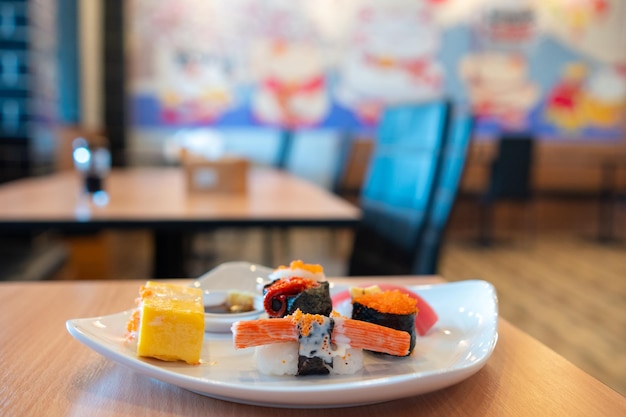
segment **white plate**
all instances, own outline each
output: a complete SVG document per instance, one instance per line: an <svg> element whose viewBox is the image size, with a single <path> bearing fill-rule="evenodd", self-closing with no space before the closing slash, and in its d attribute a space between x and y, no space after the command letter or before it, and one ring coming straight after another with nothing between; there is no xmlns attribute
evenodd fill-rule
<svg viewBox="0 0 626 417"><path fill-rule="evenodd" d="M438 314L439 322L423 337L419 337L414 353L408 358L388 358L366 355L363 370L353 375L290 377L272 377L257 373L252 349L234 350L231 335L206 333L201 365L196 366L135 357L135 346L124 343L125 325L132 310L106 316L69 320L66 327L72 336L97 352L138 372L207 396L236 402L277 407L314 408L352 406L387 401L429 392L452 385L465 379L477 372L486 362L496 345L498 316L497 297L492 285L484 281L472 280L428 286L413 286L407 287L423 296ZM226 271L232 282L257 282L259 267L245 263L223 265L220 274ZM331 285L333 294L346 289L344 285Z"/></svg>

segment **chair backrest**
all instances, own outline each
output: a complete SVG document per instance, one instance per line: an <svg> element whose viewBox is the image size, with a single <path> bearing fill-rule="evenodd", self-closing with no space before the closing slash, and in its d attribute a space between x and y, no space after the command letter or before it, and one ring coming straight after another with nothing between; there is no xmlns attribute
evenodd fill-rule
<svg viewBox="0 0 626 417"><path fill-rule="evenodd" d="M533 160L534 146L534 137L529 134L521 134L508 134L501 136L498 145L498 153L492 165L489 186L486 195L487 200L505 199L512 200L525 200L530 198L532 189L531 182L531 176Z"/></svg>
<svg viewBox="0 0 626 417"><path fill-rule="evenodd" d="M440 171L434 193L432 208L428 213L425 227L416 251L413 266L412 273L422 275L436 273L443 236L449 221L450 214L455 203L466 160L469 147L472 137L474 122L472 114L467 111L459 111L451 117L449 136L444 150Z"/></svg>
<svg viewBox="0 0 626 417"><path fill-rule="evenodd" d="M361 137L354 135L347 134L340 138L339 153L339 161L335 175L333 189L335 193L345 198L358 200L365 178L374 145L374 141L371 138Z"/></svg>
<svg viewBox="0 0 626 417"><path fill-rule="evenodd" d="M374 275L394 272L372 260L379 255L383 262L408 265L402 270L409 274L412 255L424 226L425 219L433 200L433 192L438 174L447 132L450 104L445 101L398 105L385 110L380 124L377 139L361 196L360 202L363 213L363 219L356 233L349 271L352 275L364 273ZM404 260L393 259L396 255Z"/></svg>

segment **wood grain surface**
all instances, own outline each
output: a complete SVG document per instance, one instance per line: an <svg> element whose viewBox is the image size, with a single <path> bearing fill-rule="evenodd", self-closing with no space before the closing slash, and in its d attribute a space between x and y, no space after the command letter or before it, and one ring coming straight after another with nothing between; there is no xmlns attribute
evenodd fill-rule
<svg viewBox="0 0 626 417"><path fill-rule="evenodd" d="M294 415L295 410L243 405L201 396L138 374L99 355L72 338L64 328L67 319L112 314L132 307L140 281L68 281L25 283L0 283L0 303L2 310L0 317L0 353L3 363L0 375L0 415L8 417L19 416L199 416L244 416L255 415L277 417ZM319 409L297 410L298 416L377 416L381 415L406 416L492 416L515 415L540 416L613 416L626 414L626 399L504 320L500 321L498 346L484 368L472 377L454 386L432 393L381 404L340 409ZM414 277L410 279L389 278L388 282L403 284L426 282Z"/></svg>
<svg viewBox="0 0 626 417"><path fill-rule="evenodd" d="M265 221L289 221L298 220L357 222L361 213L357 207L334 195L323 188L282 171L263 167L251 167L248 177L248 191L244 193L223 193L189 192L186 186L183 170L178 168L140 168L114 169L106 179L105 188L109 194L109 203L105 206L96 206L80 198L80 179L76 173L69 171L14 181L0 187L0 222L22 222L115 221L146 223L158 221L210 221L221 222L229 220L246 222Z"/></svg>

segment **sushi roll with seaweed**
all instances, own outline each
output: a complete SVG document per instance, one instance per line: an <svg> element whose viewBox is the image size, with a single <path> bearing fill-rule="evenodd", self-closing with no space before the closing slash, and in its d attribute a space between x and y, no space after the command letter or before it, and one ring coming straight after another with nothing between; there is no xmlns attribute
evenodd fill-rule
<svg viewBox="0 0 626 417"><path fill-rule="evenodd" d="M348 290L343 291L333 294L332 298L333 302L333 308L343 314L351 317L352 313L352 301L355 297L369 293L396 290L405 293L410 297L416 300L416 303L418 312L415 318L415 328L419 336L426 336L437 323L439 319L437 313L426 299L407 287L391 284L383 284L359 287L352 287Z"/></svg>
<svg viewBox="0 0 626 417"><path fill-rule="evenodd" d="M314 314L329 315L332 310L332 301L329 289L329 282L322 280L325 278L323 269L320 265L312 264L306 264L301 261L292 261L289 267L281 266L270 275L271 282L263 287L264 303L264 308L269 317L282 317L292 314L298 309L305 313Z"/></svg>
<svg viewBox="0 0 626 417"><path fill-rule="evenodd" d="M270 375L298 375L353 374L363 368L363 349L399 356L404 356L408 354L410 343L409 333L335 315L328 316L305 314L298 309L294 314L281 318L241 321L234 324L232 328L234 345L238 349L256 347L256 359L259 372Z"/></svg>
<svg viewBox="0 0 626 417"><path fill-rule="evenodd" d="M416 333L415 322L417 311L417 301L405 293L398 290L394 290L382 291L375 288L368 289L355 289L352 300L352 319L371 323L410 333L410 347L408 353L402 356L407 356L411 354L415 346L416 340Z"/></svg>

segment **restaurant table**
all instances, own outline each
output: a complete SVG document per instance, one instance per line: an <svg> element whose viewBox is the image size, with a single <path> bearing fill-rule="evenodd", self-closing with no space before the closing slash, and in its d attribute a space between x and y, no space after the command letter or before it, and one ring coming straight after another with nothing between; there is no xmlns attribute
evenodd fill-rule
<svg viewBox="0 0 626 417"><path fill-rule="evenodd" d="M185 233L209 231L218 227L263 227L267 229L291 227L354 227L360 218L360 209L322 187L285 172L267 167L254 166L249 169L247 191L243 193L188 192L183 169L175 167L153 167L113 169L104 181L109 200L107 205L96 205L82 191L81 177L71 170L48 175L23 179L0 185L0 233L19 231L28 233L53 229L68 233L117 228L148 228L154 233L154 260L153 275L157 278L174 278L188 276L183 266Z"/></svg>
<svg viewBox="0 0 626 417"><path fill-rule="evenodd" d="M495 349L483 368L472 376L455 385L429 393L383 403L337 409L287 409L247 405L210 398L139 374L96 353L72 338L65 328L66 320L112 314L131 308L141 281L57 281L0 283L0 303L2 310L0 317L0 356L3 362L0 374L0 415L4 417L23 416L246 416L362 416L520 416L613 416L626 415L626 399L503 319L499 319L498 340ZM431 284L443 281L436 277L385 277L385 282L402 285ZM380 282L381 277L365 280L358 278L331 279L338 283L363 283Z"/></svg>

